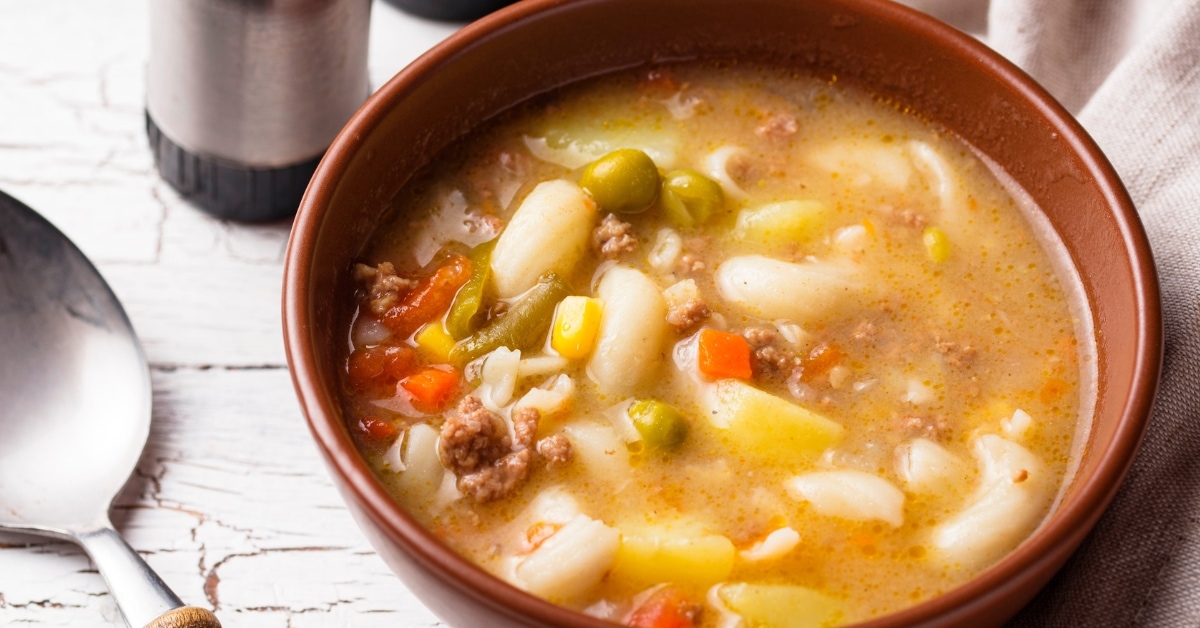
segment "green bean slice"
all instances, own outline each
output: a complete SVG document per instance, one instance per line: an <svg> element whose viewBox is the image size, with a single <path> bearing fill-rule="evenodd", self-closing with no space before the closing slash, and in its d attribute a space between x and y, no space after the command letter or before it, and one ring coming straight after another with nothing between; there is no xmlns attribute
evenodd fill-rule
<svg viewBox="0 0 1200 628"><path fill-rule="evenodd" d="M446 317L446 328L453 339L457 341L467 337L475 330L475 318L481 307L485 288L490 277L490 259L496 240L494 239L473 248L468 257L472 264L471 274L467 281L458 291Z"/></svg>
<svg viewBox="0 0 1200 628"><path fill-rule="evenodd" d="M552 320L555 308L560 301L571 294L571 288L553 272L544 273L523 299L515 304L501 317L458 343L450 353L451 359L461 363L469 361L503 346L512 349L528 349L543 341Z"/></svg>

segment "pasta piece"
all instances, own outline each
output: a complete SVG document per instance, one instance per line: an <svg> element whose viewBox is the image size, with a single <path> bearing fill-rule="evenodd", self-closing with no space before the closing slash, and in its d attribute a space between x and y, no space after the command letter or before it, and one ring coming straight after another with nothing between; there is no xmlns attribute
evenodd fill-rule
<svg viewBox="0 0 1200 628"><path fill-rule="evenodd" d="M554 271L565 277L585 255L596 215L596 205L577 184L563 180L553 180L538 184L522 202L497 240L491 259L492 279L499 298L514 298L534 286L543 272Z"/></svg>
<svg viewBox="0 0 1200 628"><path fill-rule="evenodd" d="M1034 454L1020 445L996 435L979 436L974 442L974 455L978 459L981 483L965 509L933 530L932 542L948 561L967 566L978 566L988 563L1027 533L1036 523L1048 504L1050 496L1045 488L1046 478L1042 464Z"/></svg>
<svg viewBox="0 0 1200 628"><path fill-rule="evenodd" d="M819 514L858 521L881 520L896 528L903 524L904 494L889 482L879 477L865 472L852 470L814 472L794 477L785 484L789 495L798 500L808 501Z"/></svg>
<svg viewBox="0 0 1200 628"><path fill-rule="evenodd" d="M476 392L485 407L494 412L502 413L502 409L510 402L517 382L520 362L521 351L501 347L484 356L481 371L481 383Z"/></svg>
<svg viewBox="0 0 1200 628"><path fill-rule="evenodd" d="M620 545L620 532L580 513L546 540L514 569L520 586L534 594L553 600L567 600L583 594L600 582L612 565Z"/></svg>
<svg viewBox="0 0 1200 628"><path fill-rule="evenodd" d="M406 432L402 454L403 471L397 475L397 484L402 492L417 503L432 499L441 486L446 471L440 461L437 450L439 435L438 430L427 424L422 423L411 426Z"/></svg>
<svg viewBox="0 0 1200 628"><path fill-rule="evenodd" d="M646 152L660 169L668 170L678 167L678 140L676 132L666 127L654 125L628 126L613 126L608 119L598 119L591 116L580 116L548 131L541 137L523 136L523 143L536 158L573 170L584 166L607 153L620 148L633 148Z"/></svg>
<svg viewBox="0 0 1200 628"><path fill-rule="evenodd" d="M825 262L793 263L756 255L729 258L719 265L715 272L716 285L722 297L740 309L752 315L768 318L788 319L802 322L820 317L833 311L858 289L850 269Z"/></svg>
<svg viewBox="0 0 1200 628"><path fill-rule="evenodd" d="M861 141L852 143L847 142L827 145L816 150L809 157L810 162L854 186L865 186L876 182L897 190L904 189L908 185L912 172L911 160L901 147L878 142Z"/></svg>
<svg viewBox="0 0 1200 628"><path fill-rule="evenodd" d="M627 477L630 472L629 452L624 442L610 425L585 421L573 421L564 426L563 433L572 444L573 464L582 468L586 474L603 479L607 484L613 478Z"/></svg>
<svg viewBox="0 0 1200 628"><path fill-rule="evenodd" d="M945 218L953 218L952 214L960 208L961 204L957 174L946 160L930 145L924 142L914 141L908 143L909 151L913 158L913 162L925 177L929 184L931 190L938 196L941 209Z"/></svg>
<svg viewBox="0 0 1200 628"><path fill-rule="evenodd" d="M1023 439L1032 425L1032 418L1027 412L1017 408L1009 418L1001 420L1001 428L1007 438L1014 440L1019 440Z"/></svg>
<svg viewBox="0 0 1200 628"><path fill-rule="evenodd" d="M582 512L577 500L570 490L562 485L553 485L541 491L508 525L502 536L507 537L512 547L520 548L522 555L532 552L546 537L541 533L546 530L557 530L564 526Z"/></svg>
<svg viewBox="0 0 1200 628"><path fill-rule="evenodd" d="M668 274L674 271L678 259L682 251L682 238L675 230L667 228L658 230L655 242L647 257L647 261L651 268L662 274Z"/></svg>
<svg viewBox="0 0 1200 628"><path fill-rule="evenodd" d="M538 435L543 436L547 434L545 429L550 423L546 419L566 412L575 394L575 385L573 381L568 375L561 373L550 378L539 386L531 389L514 404L514 410L524 408L532 408L539 411L543 419L539 424Z"/></svg>
<svg viewBox="0 0 1200 628"><path fill-rule="evenodd" d="M705 174L710 178L719 183L727 198L737 201L744 201L748 198L747 194L732 177L730 169L734 167L734 162L745 158L746 153L745 149L735 146L723 146L709 154L705 160Z"/></svg>
<svg viewBox="0 0 1200 628"><path fill-rule="evenodd" d="M755 562L775 559L783 556L790 552L799 544L800 534L790 527L785 527L774 530L766 537L752 547L740 552L740 556L745 560Z"/></svg>
<svg viewBox="0 0 1200 628"><path fill-rule="evenodd" d="M649 382L662 361L664 345L668 331L666 302L656 284L639 271L623 266L614 266L601 276L596 295L605 303L599 334L587 367L587 373L603 394L625 396L630 394L639 386Z"/></svg>
<svg viewBox="0 0 1200 628"><path fill-rule="evenodd" d="M577 142L572 142L560 147L551 147L546 137L539 137L523 136L523 142L530 153L540 160L562 166L571 170L581 168L603 154L583 150Z"/></svg>
<svg viewBox="0 0 1200 628"><path fill-rule="evenodd" d="M963 461L940 445L924 438L915 438L896 447L896 460L897 474L904 483L904 488L911 492L922 494L935 494L955 480L961 480L969 470Z"/></svg>

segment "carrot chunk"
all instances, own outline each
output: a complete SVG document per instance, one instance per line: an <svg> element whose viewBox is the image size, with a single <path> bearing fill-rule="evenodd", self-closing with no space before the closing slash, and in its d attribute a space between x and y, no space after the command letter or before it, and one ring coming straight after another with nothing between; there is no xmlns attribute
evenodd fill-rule
<svg viewBox="0 0 1200 628"><path fill-rule="evenodd" d="M666 586L653 593L647 600L630 614L625 623L632 628L694 628L700 608L677 589L671 586Z"/></svg>
<svg viewBox="0 0 1200 628"><path fill-rule="evenodd" d="M422 326L442 316L450 307L458 290L467 282L471 275L471 262L467 257L457 254L449 254L447 262L438 268L430 275L421 279L415 287L405 295L401 302L386 311L381 318L382 322L401 338L406 338L415 332Z"/></svg>
<svg viewBox="0 0 1200 628"><path fill-rule="evenodd" d="M458 373L452 367L444 366L426 367L400 381L400 386L411 395L410 403L418 410L428 413L436 413L445 409L458 388L459 380Z"/></svg>
<svg viewBox="0 0 1200 628"><path fill-rule="evenodd" d="M714 379L734 378L747 379L752 375L749 345L741 335L708 328L700 331L698 342L698 365L701 372L708 377Z"/></svg>

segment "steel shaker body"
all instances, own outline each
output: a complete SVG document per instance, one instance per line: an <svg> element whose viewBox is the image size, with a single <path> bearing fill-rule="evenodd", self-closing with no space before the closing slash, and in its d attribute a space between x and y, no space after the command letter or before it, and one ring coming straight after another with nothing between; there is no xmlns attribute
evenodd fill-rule
<svg viewBox="0 0 1200 628"><path fill-rule="evenodd" d="M370 0L151 0L150 4L150 54L147 73L146 123L156 163L161 175L183 195L218 216L249 220L269 220L294 214L311 174L333 138L370 93L367 63Z"/></svg>

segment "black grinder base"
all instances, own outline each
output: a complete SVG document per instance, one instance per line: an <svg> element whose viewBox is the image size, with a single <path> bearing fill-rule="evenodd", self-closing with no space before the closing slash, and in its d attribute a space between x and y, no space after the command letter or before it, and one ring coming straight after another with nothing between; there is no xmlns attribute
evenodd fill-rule
<svg viewBox="0 0 1200 628"><path fill-rule="evenodd" d="M242 221L259 222L281 219L294 215L321 156L297 164L276 168L253 168L194 154L175 143L162 132L147 111L145 116L147 135L157 169L162 177L183 196L205 211L218 217Z"/></svg>

